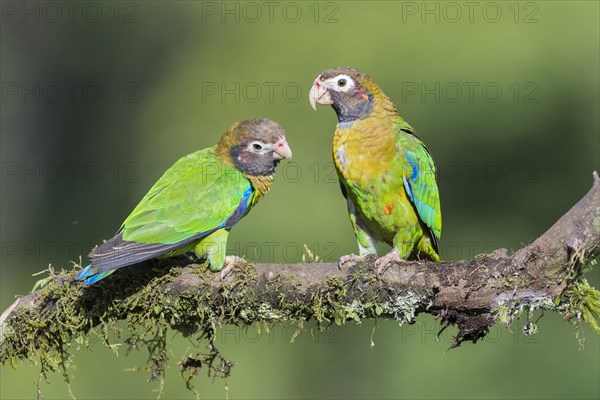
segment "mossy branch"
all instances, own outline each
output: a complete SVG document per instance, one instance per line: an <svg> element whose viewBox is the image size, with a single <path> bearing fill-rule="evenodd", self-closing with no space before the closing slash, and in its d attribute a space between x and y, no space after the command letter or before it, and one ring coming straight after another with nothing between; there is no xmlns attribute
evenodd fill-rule
<svg viewBox="0 0 600 400"><path fill-rule="evenodd" d="M340 271L334 263L241 265L223 282L201 264L195 264L185 257L153 262L121 270L95 285L86 286L74 280L75 271L52 273L45 286L30 294L20 297L0 317L0 361L13 364L23 359L41 360L43 371L66 366L69 346L74 342L83 345L92 333L101 337L110 348L116 351L115 344L111 343L111 331L121 335L117 321L126 320L129 330L126 342L130 348L147 347L151 353L147 366L153 379L161 376L167 353L164 337L169 327L208 341L208 353L187 354L179 363L187 385L202 366L208 366L208 374L228 375L232 364L221 355L214 345L214 331L222 324L246 325L293 322L301 329L303 321L314 319L320 326L367 318L392 318L404 323L412 323L419 312L433 314L442 320L442 330L451 323L459 326L453 347L465 341L475 342L485 336L490 326L498 320L507 325L520 311L538 308L556 310L571 320L585 319L597 331L600 312L600 294L582 278L584 266L592 265L600 249L600 180L596 172L592 189L545 233L532 243L510 255L503 249L468 260L436 264L429 262L404 262L389 268L379 277L375 277L374 258L368 258ZM535 332L536 327L528 322L524 334Z"/></svg>

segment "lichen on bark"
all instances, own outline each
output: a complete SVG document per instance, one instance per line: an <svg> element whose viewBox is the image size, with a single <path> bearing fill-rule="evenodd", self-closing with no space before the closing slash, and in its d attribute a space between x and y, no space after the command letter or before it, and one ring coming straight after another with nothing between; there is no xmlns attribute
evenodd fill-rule
<svg viewBox="0 0 600 400"><path fill-rule="evenodd" d="M268 327L272 324L294 324L299 334L307 320L314 320L320 330L331 324L359 323L364 319L392 318L402 324L413 323L419 313L429 313L439 318L442 330L451 324L459 327L452 348L466 341L478 342L497 321L509 326L515 317L526 311L528 318L523 334L533 334L540 328L528 317L535 309L554 310L576 324L584 320L599 334L600 293L585 281L584 273L594 266L600 247L600 180L596 174L593 187L578 203L537 240L511 255L503 248L470 260L439 263L411 261L391 266L379 277L375 275L374 257L368 257L342 270L332 263L280 264L240 264L223 282L205 266L184 256L165 260L157 260L122 269L94 285L86 286L74 279L80 264L72 270L56 273L51 269L41 288L18 299L0 318L0 362L16 367L25 360L41 365L42 377L49 371L59 370L67 380L73 347L87 347L92 339L98 338L112 351L117 352L122 342L128 350L148 349L148 360L142 368L149 372L151 380L163 381L169 331L176 330L195 341L198 347L182 355L179 363L182 376L189 389L193 390L192 379L203 369L212 377L228 377L234 364L226 358L215 345L215 333L224 325Z"/></svg>

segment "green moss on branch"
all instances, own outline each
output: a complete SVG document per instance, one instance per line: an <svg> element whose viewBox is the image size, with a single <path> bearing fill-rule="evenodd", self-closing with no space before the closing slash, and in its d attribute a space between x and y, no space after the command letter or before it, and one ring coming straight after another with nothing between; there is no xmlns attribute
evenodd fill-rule
<svg viewBox="0 0 600 400"><path fill-rule="evenodd" d="M187 386L192 390L192 379L204 368L210 376L228 377L234 363L226 359L215 346L215 332L225 324L241 326L291 323L301 330L305 321L314 319L319 327L380 318L394 319L401 324L412 323L419 313L430 313L440 318L443 329L451 323L459 327L453 348L465 341L476 342L486 335L490 326L498 320L508 325L518 314L539 309L551 309L561 313L570 321L586 321L599 333L600 293L583 278L584 266L591 266L600 248L600 227L597 223L600 211L600 181L596 174L593 189L551 228L533 243L509 256L504 248L469 260L436 264L429 262L404 262L390 268L380 277L375 277L374 257L367 258L341 271L331 263L241 265L223 282L202 264L195 264L185 257L150 262L122 269L94 285L86 286L74 279L76 271L55 273L51 270L44 286L33 293L19 298L0 318L0 362L16 367L25 360L41 364L42 372L58 370L67 378L72 344L84 347L98 336L111 351L117 352L119 342L124 342L129 350L146 348L149 355L144 369L149 372L151 380L163 380L168 351L166 338L171 328L200 341L199 348L183 355L180 361L180 369ZM528 321L524 334L532 334L538 329L535 323ZM120 321L126 321L127 331L122 331Z"/></svg>

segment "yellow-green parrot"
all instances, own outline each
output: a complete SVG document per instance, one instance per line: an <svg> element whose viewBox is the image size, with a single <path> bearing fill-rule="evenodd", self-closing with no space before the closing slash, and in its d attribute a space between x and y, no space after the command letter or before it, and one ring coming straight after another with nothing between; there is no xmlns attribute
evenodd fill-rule
<svg viewBox="0 0 600 400"><path fill-rule="evenodd" d="M115 236L93 250L88 256L91 263L78 274L77 278L87 284L95 283L120 268L153 258L175 256L193 250L198 258L208 258L210 271L222 271L222 278L239 258L226 255L226 243L230 231L269 190L273 182L275 169L281 159L291 160L292 154L285 137L285 132L279 124L269 119L254 119L234 123L224 134L216 146L197 151L181 158L159 179L125 220Z"/></svg>
<svg viewBox="0 0 600 400"><path fill-rule="evenodd" d="M394 248L388 253L376 260L379 274L392 262L410 259L426 259L439 262L439 243L442 225L439 194L436 182L434 161L423 143L417 136L414 129L399 116L393 103L369 76L357 69L348 67L338 67L323 72L315 80L309 94L310 105L316 110L316 104L331 105L339 118L333 141L333 157L343 194L346 198L350 219L358 242L359 256L353 254L341 257L339 265L369 254L377 254L376 245L381 240Z"/></svg>

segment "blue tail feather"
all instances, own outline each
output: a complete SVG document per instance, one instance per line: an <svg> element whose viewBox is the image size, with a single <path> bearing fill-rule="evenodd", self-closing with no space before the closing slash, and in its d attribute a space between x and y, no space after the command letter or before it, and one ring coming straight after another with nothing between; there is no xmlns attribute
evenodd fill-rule
<svg viewBox="0 0 600 400"><path fill-rule="evenodd" d="M89 276L93 274L94 273L90 273L92 266L92 264L89 264L88 266L81 270L78 274L76 278L78 280L80 280Z"/></svg>
<svg viewBox="0 0 600 400"><path fill-rule="evenodd" d="M96 273L92 267L92 263L79 272L76 279L80 280L84 280L83 283L89 285L95 283L109 275L115 271L111 270L100 273Z"/></svg>

